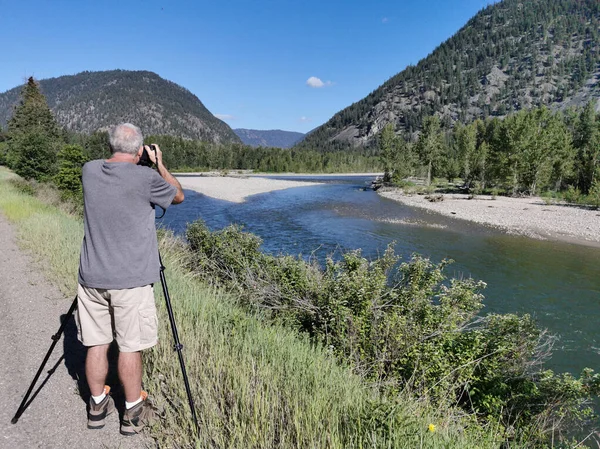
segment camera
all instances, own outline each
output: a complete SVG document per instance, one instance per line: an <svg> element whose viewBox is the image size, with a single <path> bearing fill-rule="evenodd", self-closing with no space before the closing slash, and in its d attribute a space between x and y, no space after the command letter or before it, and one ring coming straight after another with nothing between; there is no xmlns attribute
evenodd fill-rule
<svg viewBox="0 0 600 449"><path fill-rule="evenodd" d="M144 145L142 154L137 164L142 166L151 167L153 166L153 163L150 157L146 148ZM156 154L156 145L152 144L150 146L151 150L155 152Z"/></svg>

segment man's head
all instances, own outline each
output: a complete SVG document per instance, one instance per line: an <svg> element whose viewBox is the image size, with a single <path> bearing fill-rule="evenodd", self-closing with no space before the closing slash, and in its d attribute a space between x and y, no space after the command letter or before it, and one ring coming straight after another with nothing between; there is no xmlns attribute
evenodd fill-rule
<svg viewBox="0 0 600 449"><path fill-rule="evenodd" d="M125 153L134 156L138 155L143 144L143 136L141 130L137 127L129 123L124 123L116 126L109 131L109 142L112 153Z"/></svg>

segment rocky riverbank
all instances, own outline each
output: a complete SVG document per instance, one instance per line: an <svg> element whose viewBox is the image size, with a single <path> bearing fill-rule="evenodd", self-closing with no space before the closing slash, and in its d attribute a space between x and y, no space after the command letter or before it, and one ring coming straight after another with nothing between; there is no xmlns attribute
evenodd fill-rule
<svg viewBox="0 0 600 449"><path fill-rule="evenodd" d="M600 247L600 211L592 208L561 203L547 204L542 198L536 197L514 198L483 195L472 198L464 194L432 194L428 195L406 194L400 189L383 188L377 192L384 197L397 201L409 206L424 209L451 217L469 221L501 229L508 233L527 236L532 238L561 240L581 244Z"/></svg>

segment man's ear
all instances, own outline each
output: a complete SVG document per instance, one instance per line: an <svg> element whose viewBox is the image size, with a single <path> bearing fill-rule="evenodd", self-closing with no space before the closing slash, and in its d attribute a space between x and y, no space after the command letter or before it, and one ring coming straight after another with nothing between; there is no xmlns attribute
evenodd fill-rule
<svg viewBox="0 0 600 449"><path fill-rule="evenodd" d="M144 149L144 145L141 145L137 153L137 157L141 157Z"/></svg>

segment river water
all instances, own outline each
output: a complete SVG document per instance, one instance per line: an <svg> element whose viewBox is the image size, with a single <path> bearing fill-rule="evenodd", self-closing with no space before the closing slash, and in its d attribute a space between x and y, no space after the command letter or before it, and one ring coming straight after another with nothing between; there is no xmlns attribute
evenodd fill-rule
<svg viewBox="0 0 600 449"><path fill-rule="evenodd" d="M437 262L447 257L456 261L446 269L450 277L472 277L487 282L484 312L532 314L541 327L558 337L553 356L546 365L551 369L578 374L584 366L600 371L600 249L559 242L541 241L504 234L497 230L405 206L364 189L373 178L358 176L332 178L315 176L303 178L278 176L273 178L320 181L326 184L291 189L256 195L240 204L213 199L192 191L186 191L186 202L170 208L160 223L178 233L183 233L187 222L202 218L213 231L234 223L243 225L246 231L259 235L263 240L263 250L275 254L284 253L322 259L330 253L361 248L364 256L372 258L383 252L390 241L396 241L396 253L406 260L413 253L420 253Z"/></svg>

